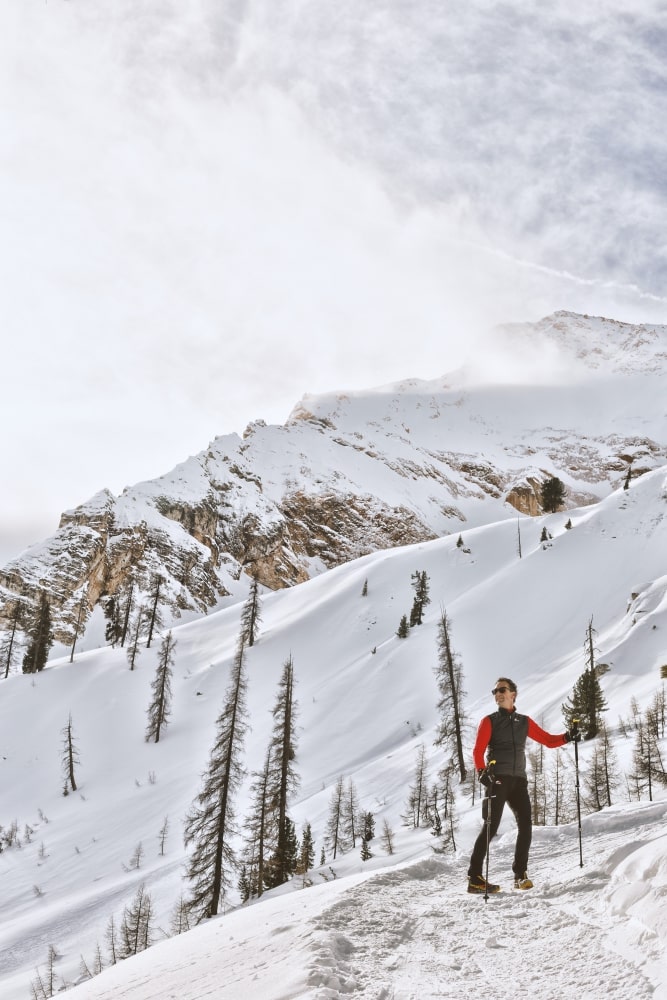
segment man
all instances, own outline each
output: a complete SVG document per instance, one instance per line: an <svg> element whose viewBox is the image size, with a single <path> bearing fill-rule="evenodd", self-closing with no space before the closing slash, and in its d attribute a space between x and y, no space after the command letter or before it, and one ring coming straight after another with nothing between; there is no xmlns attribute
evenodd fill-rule
<svg viewBox="0 0 667 1000"><path fill-rule="evenodd" d="M556 735L548 734L530 718L516 712L515 705L518 689L512 679L500 677L492 691L498 709L480 721L473 753L474 764L480 780L487 790L482 809L485 822L490 804L490 826L488 832L489 840L496 835L506 803L511 807L518 826L513 864L514 886L519 889L529 889L534 886L527 873L529 852L532 836L532 811L527 782L525 746L526 739L530 738L549 748L557 748L578 737L576 730ZM475 842L468 871L468 893L494 893L500 890L500 885L487 884L482 873L487 849L487 828L485 824Z"/></svg>

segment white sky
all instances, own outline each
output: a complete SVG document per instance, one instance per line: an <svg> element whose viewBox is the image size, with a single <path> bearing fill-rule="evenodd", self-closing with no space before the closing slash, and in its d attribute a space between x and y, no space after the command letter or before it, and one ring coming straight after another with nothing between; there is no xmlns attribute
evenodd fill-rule
<svg viewBox="0 0 667 1000"><path fill-rule="evenodd" d="M582 11L566 0L550 5L469 3L384 0L361 12L357 3L195 0L187 5L155 0L98 0L93 9L79 0L13 0L0 10L0 166L2 359L0 401L4 489L0 501L0 562L56 528L59 514L106 485L116 493L134 481L155 476L202 448L217 434L241 431L252 418L281 423L304 392L364 387L408 377L435 378L474 354L479 337L498 322L534 319L561 307L633 321L665 322L665 136L665 16L657 2L645 2L639 14L617 0L601 0Z"/></svg>

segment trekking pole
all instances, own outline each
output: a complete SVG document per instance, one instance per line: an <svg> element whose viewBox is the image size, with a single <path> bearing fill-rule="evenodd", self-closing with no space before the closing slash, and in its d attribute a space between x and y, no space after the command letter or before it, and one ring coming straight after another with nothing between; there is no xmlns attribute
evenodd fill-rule
<svg viewBox="0 0 667 1000"><path fill-rule="evenodd" d="M573 729L572 728L574 742L575 756L575 769L576 791L577 812L579 847L580 867L583 868L582 834L581 819L580 792L578 751L579 733L578 727L579 719L572 719Z"/></svg>
<svg viewBox="0 0 667 1000"><path fill-rule="evenodd" d="M487 763L487 771L491 780L491 784L488 789L488 793L484 801L486 808L485 822L486 828L486 847L485 870L485 884L484 901L488 903L488 884L489 864L490 844L491 814L491 799L494 798L493 790L495 782L495 774L489 770L497 761L492 760Z"/></svg>

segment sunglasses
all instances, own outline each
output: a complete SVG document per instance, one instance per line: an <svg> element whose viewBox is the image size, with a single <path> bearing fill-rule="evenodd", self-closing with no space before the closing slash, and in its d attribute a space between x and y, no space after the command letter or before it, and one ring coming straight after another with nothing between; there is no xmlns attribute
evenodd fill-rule
<svg viewBox="0 0 667 1000"><path fill-rule="evenodd" d="M494 696L498 694L502 694L506 693L512 689L506 686L498 686L491 691L492 695Z"/></svg>

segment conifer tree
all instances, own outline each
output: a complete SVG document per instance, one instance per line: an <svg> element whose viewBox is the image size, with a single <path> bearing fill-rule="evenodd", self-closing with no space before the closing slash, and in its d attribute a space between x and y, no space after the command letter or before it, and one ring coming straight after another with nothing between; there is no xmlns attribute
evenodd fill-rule
<svg viewBox="0 0 667 1000"><path fill-rule="evenodd" d="M571 771L572 766L566 755L559 751L548 756L548 777L545 783L547 798L547 811L548 821L557 826L561 824L572 822L576 816L575 781Z"/></svg>
<svg viewBox="0 0 667 1000"><path fill-rule="evenodd" d="M612 742L607 727L601 724L600 734L601 739L594 745L588 768L584 777L584 795L586 803L591 810L598 811L607 806L612 805L612 793L618 785L618 768Z"/></svg>
<svg viewBox="0 0 667 1000"><path fill-rule="evenodd" d="M25 613L25 608L21 600L17 599L8 604L7 608L8 616L8 628L0 645L0 669L4 668L4 679L8 677L12 666L14 654L16 651L16 632L23 628Z"/></svg>
<svg viewBox="0 0 667 1000"><path fill-rule="evenodd" d="M343 851L345 847L344 835L342 829L342 820L345 794L344 787L344 779L342 774L338 779L330 800L330 806L325 838L328 848L331 853L332 860L335 860L339 850Z"/></svg>
<svg viewBox="0 0 667 1000"><path fill-rule="evenodd" d="M120 640L122 626L121 621L119 600L117 595L111 595L105 598L103 608L106 621L105 634L105 641L110 643L113 649Z"/></svg>
<svg viewBox="0 0 667 1000"><path fill-rule="evenodd" d="M241 756L248 726L246 709L247 687L244 665L245 645L240 636L225 703L217 722L216 737L202 787L186 819L184 835L185 847L193 846L194 850L188 860L186 874L191 883L190 908L197 922L217 914L221 900L231 884L232 873L236 866L233 842L238 832L235 820L234 799L244 775Z"/></svg>
<svg viewBox="0 0 667 1000"><path fill-rule="evenodd" d="M373 840L375 836L375 819L373 813L367 810L362 817L362 837L369 842Z"/></svg>
<svg viewBox="0 0 667 1000"><path fill-rule="evenodd" d="M125 959L149 948L151 943L152 935L153 905L151 897L142 883L138 888L131 905L124 910L119 933L119 958Z"/></svg>
<svg viewBox="0 0 667 1000"><path fill-rule="evenodd" d="M453 650L451 642L451 625L445 610L441 608L441 615L438 630L438 664L435 670L437 684L440 695L438 706L440 720L434 744L442 747L447 758L455 761L458 768L460 782L466 781L467 773L463 743L467 720L464 707L463 672L460 660Z"/></svg>
<svg viewBox="0 0 667 1000"><path fill-rule="evenodd" d="M257 638L259 627L261 620L261 603L259 598L258 587L259 587L257 578L253 576L248 596L244 605L241 616L241 628L248 647L252 647Z"/></svg>
<svg viewBox="0 0 667 1000"><path fill-rule="evenodd" d="M450 761L440 771L438 775L439 784L434 785L430 797L430 813L431 831L434 836L441 838L441 850L450 849L456 852L456 835L458 828L458 819L454 789L454 777L456 773L456 766Z"/></svg>
<svg viewBox="0 0 667 1000"><path fill-rule="evenodd" d="M304 827L300 846L297 872L302 874L313 868L315 856L314 844L312 834L311 824L307 822Z"/></svg>
<svg viewBox="0 0 667 1000"><path fill-rule="evenodd" d="M275 841L270 825L273 820L273 815L269 807L269 792L271 772L271 746L266 751L264 766L261 772L254 772L251 788L251 812L246 822L246 833L244 859L247 875L249 898L260 897L264 891L267 856L267 845Z"/></svg>
<svg viewBox="0 0 667 1000"><path fill-rule="evenodd" d="M397 632L397 637L402 638L406 638L409 633L409 626L407 616L404 614L401 619L399 625Z"/></svg>
<svg viewBox="0 0 667 1000"><path fill-rule="evenodd" d="M139 644L140 640L141 629L144 617L144 608L140 605L137 611L131 631L129 644L127 650L127 658L130 670L134 670L137 658L140 654L140 648Z"/></svg>
<svg viewBox="0 0 667 1000"><path fill-rule="evenodd" d="M237 887L242 901L244 903L248 901L252 896L252 882L246 864L242 864L240 875L237 883Z"/></svg>
<svg viewBox="0 0 667 1000"><path fill-rule="evenodd" d="M575 719L579 721L579 726L586 740L593 739L598 733L602 724L601 713L607 710L607 704L598 677L598 670L595 664L594 631L591 618L587 629L585 645L585 651L587 667L583 674L576 681L571 695L567 702L563 704L562 709L568 728L572 727Z"/></svg>
<svg viewBox="0 0 667 1000"><path fill-rule="evenodd" d="M354 849L356 845L357 838L359 834L359 815L360 811L357 790L351 777L350 776L342 806L342 815L341 817L342 827L346 842Z"/></svg>
<svg viewBox="0 0 667 1000"><path fill-rule="evenodd" d="M161 642L155 676L151 684L152 694L152 699L148 709L148 723L145 736L146 742L159 742L162 730L167 727L171 711L171 701L172 695L171 684L172 670L176 643L170 630Z"/></svg>
<svg viewBox="0 0 667 1000"><path fill-rule="evenodd" d="M381 839L383 847L387 854L392 855L394 854L394 833L387 819L384 818Z"/></svg>
<svg viewBox="0 0 667 1000"><path fill-rule="evenodd" d="M134 582L131 578L127 590L127 595L124 608L122 615L122 623L120 631L120 646L124 647L127 637L131 613L134 605Z"/></svg>
<svg viewBox="0 0 667 1000"><path fill-rule="evenodd" d="M51 624L51 617L49 604L45 592L41 590L36 608L34 610L31 623L27 631L29 642L23 661L23 673L34 673L43 670L48 658L48 654L54 639Z"/></svg>
<svg viewBox="0 0 667 1000"><path fill-rule="evenodd" d="M114 966L120 959L118 932L116 927L114 915L112 914L108 922L105 934L105 938L109 951L109 963Z"/></svg>
<svg viewBox="0 0 667 1000"><path fill-rule="evenodd" d="M80 598L78 607L77 618L75 625L70 657L70 662L73 662L76 643L84 620L87 603L87 587L84 588Z"/></svg>
<svg viewBox="0 0 667 1000"><path fill-rule="evenodd" d="M633 772L631 776L637 792L637 797L641 799L641 793L647 790L649 801L653 801L653 790L656 783L667 787L667 774L660 744L664 731L661 726L654 702L652 706L647 710L636 731L635 744L633 751Z"/></svg>
<svg viewBox="0 0 667 1000"><path fill-rule="evenodd" d="M268 888L286 883L293 872L293 843L289 840L294 827L287 812L290 795L298 789L299 781L295 766L296 752L296 734L295 725L297 705L294 699L294 671L291 655L284 663L276 702L273 710L274 726L270 745L272 765L269 790L269 807L274 816L275 846L269 861L265 883Z"/></svg>
<svg viewBox="0 0 667 1000"><path fill-rule="evenodd" d="M418 750L413 784L410 786L407 807L406 820L413 828L417 828L421 825L421 821L428 818L428 797L427 793L428 773L427 759L425 747L422 743Z"/></svg>
<svg viewBox="0 0 667 1000"><path fill-rule="evenodd" d="M562 481L557 477L551 477L542 484L541 491L541 499L543 510L553 513L557 511L563 504L565 497L565 487Z"/></svg>
<svg viewBox="0 0 667 1000"><path fill-rule="evenodd" d="M161 588L164 581L160 575L156 574L153 578L152 586L153 588L150 597L150 608L148 616L148 630L146 648L150 648L154 630L162 625L162 618L159 603Z"/></svg>
<svg viewBox="0 0 667 1000"><path fill-rule="evenodd" d="M526 752L528 767L528 778L530 789L530 798L532 806L532 825L546 825L546 778L544 766L544 749L543 745L537 745Z"/></svg>
<svg viewBox="0 0 667 1000"><path fill-rule="evenodd" d="M170 923L170 929L171 935L177 935L185 932L191 929L190 916L188 901L182 892L172 911Z"/></svg>
<svg viewBox="0 0 667 1000"><path fill-rule="evenodd" d="M77 788L75 777L75 767L79 762L78 750L75 743L73 734L72 717L70 712L67 725L62 729L63 741L63 747L62 768L64 776L64 783L63 794L67 795L70 789L75 792Z"/></svg>
<svg viewBox="0 0 667 1000"><path fill-rule="evenodd" d="M421 625L423 621L423 616L426 606L430 603L429 590L429 580L426 571L417 571L412 574L412 586L415 592L410 618L410 626Z"/></svg>

